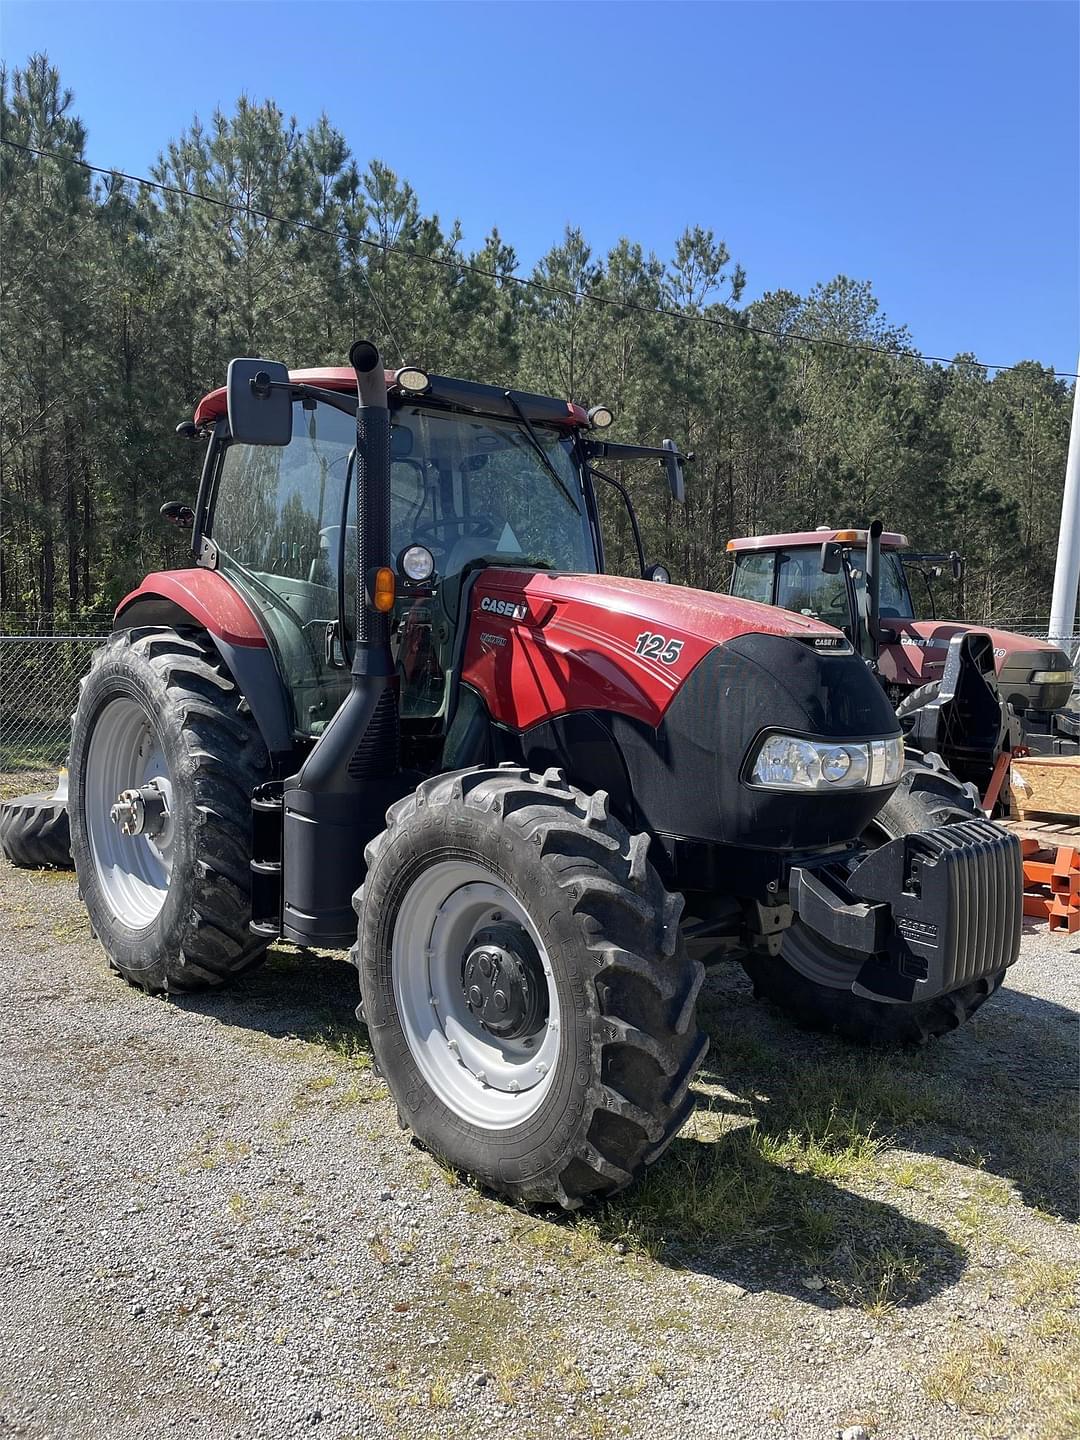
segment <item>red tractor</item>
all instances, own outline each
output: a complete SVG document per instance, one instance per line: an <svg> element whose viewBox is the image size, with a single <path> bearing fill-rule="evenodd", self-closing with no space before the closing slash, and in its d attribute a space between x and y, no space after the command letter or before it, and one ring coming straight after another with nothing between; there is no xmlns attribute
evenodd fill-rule
<svg viewBox="0 0 1080 1440"><path fill-rule="evenodd" d="M955 551L948 554L904 553L909 544L904 534L881 531L876 615L870 610L873 596L867 584L869 530L820 527L816 530L731 539L726 547L735 562L730 593L827 621L843 630L858 650L875 658L881 679L898 707L924 686L940 684L952 638L976 630L990 639L998 690L1017 713L1057 711L1067 703L1074 681L1070 659L1058 646L1015 633L938 618L930 579L947 568L959 580L964 562ZM914 571L925 589L933 619L917 620L908 573Z"/></svg>
<svg viewBox="0 0 1080 1440"><path fill-rule="evenodd" d="M739 956L760 990L803 1020L865 1038L922 1039L958 1026L994 991L1019 951L1021 888L1018 842L979 816L948 774L905 758L894 710L847 637L820 619L665 584L656 565L634 580L606 574L596 498L604 458L660 460L679 499L683 473L677 449L612 444L601 437L610 412L408 369L385 372L374 345L357 342L348 368L292 372L268 360L233 360L226 388L207 396L181 430L209 440L196 505L164 508L193 531L194 567L150 576L118 607L114 632L84 683L73 725L70 770L71 845L90 922L116 970L151 993L224 983L255 963L274 941L350 950L360 974L360 1016L404 1124L436 1154L508 1197L571 1206L625 1187L674 1137L694 1104L689 1086L708 1046L694 1015L704 959Z"/></svg>
<svg viewBox="0 0 1080 1440"><path fill-rule="evenodd" d="M1051 731L1037 739L1037 728L1068 702L1074 679L1069 657L1056 645L1010 632L940 619L916 620L908 573L920 577L932 615L937 613L930 579L950 569L955 580L963 577L963 559L957 554L906 554L906 536L884 531L877 520L868 529L818 530L734 539L726 547L735 560L730 592L837 624L871 666L897 710L910 751L941 756L952 773L973 786L989 811L1005 802L1009 756L1021 746L1052 743Z"/></svg>

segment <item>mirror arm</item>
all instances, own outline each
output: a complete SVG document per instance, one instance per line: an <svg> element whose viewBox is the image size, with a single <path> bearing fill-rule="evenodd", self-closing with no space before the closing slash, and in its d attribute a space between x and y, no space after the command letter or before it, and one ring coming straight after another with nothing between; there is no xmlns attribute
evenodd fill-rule
<svg viewBox="0 0 1080 1440"><path fill-rule="evenodd" d="M590 475L598 478L610 485L621 495L627 510L630 520L642 578L646 578L646 565L639 525L631 499L627 490L618 480L590 465L586 465Z"/></svg>

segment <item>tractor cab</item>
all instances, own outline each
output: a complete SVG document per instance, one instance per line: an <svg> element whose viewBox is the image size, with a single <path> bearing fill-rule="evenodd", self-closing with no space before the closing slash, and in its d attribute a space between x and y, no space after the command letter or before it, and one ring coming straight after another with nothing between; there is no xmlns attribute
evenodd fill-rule
<svg viewBox="0 0 1080 1440"><path fill-rule="evenodd" d="M461 660L462 598L478 571L495 565L578 574L602 571L604 558L592 463L598 454L639 449L598 443L592 435L611 415L553 399L409 370L386 373L390 421L389 551L396 574L391 636L399 678L403 746L428 760L445 735ZM222 573L255 610L272 645L293 707L292 726L297 740L317 740L350 690L358 552L355 509L356 381L348 368L291 372L291 428L285 444L251 443L230 433L225 388L206 396L195 412L194 430L211 436L195 518L195 547L199 562ZM667 461L672 452L642 451Z"/></svg>
<svg viewBox="0 0 1080 1440"><path fill-rule="evenodd" d="M727 548L735 563L730 593L826 621L842 630L855 647L868 656L871 650L867 584L867 531L827 529L729 540ZM905 535L884 531L881 536L881 562L879 601L881 619L915 620L915 611L907 575L898 550L908 544Z"/></svg>

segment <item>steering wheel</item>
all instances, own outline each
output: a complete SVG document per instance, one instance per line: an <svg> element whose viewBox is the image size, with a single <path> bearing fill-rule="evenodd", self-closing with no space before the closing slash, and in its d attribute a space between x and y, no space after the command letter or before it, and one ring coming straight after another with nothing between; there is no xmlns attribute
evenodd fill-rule
<svg viewBox="0 0 1080 1440"><path fill-rule="evenodd" d="M471 535L478 538L491 536L495 531L491 521L478 517L457 517L451 516L435 520L424 521L416 526L413 536L413 543L423 543L430 539L438 543L437 536L442 530L455 529L460 532L460 539Z"/></svg>

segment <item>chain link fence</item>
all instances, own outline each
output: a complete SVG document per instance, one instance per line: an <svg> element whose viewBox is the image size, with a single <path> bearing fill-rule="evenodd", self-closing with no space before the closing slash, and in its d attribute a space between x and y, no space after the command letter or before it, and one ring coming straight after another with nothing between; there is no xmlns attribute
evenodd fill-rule
<svg viewBox="0 0 1080 1440"><path fill-rule="evenodd" d="M100 616L79 623L79 633L42 633L52 627L39 620L29 623L24 618L0 615L0 795L8 796L49 783L66 758L70 734L70 718L76 704L80 679L87 673L94 650L102 644L110 628L111 616ZM1080 633L1063 642L1080 684ZM1019 629L1023 633L1045 640L1046 629ZM1013 624L999 622L996 628L1013 629Z"/></svg>
<svg viewBox="0 0 1080 1440"><path fill-rule="evenodd" d="M57 769L65 763L70 737L70 719L76 704L80 680L88 671L94 650L101 645L108 631L108 622L80 625L78 634L32 633L38 627L17 624L13 617L4 617L0 627L0 795L5 796L53 786Z"/></svg>

